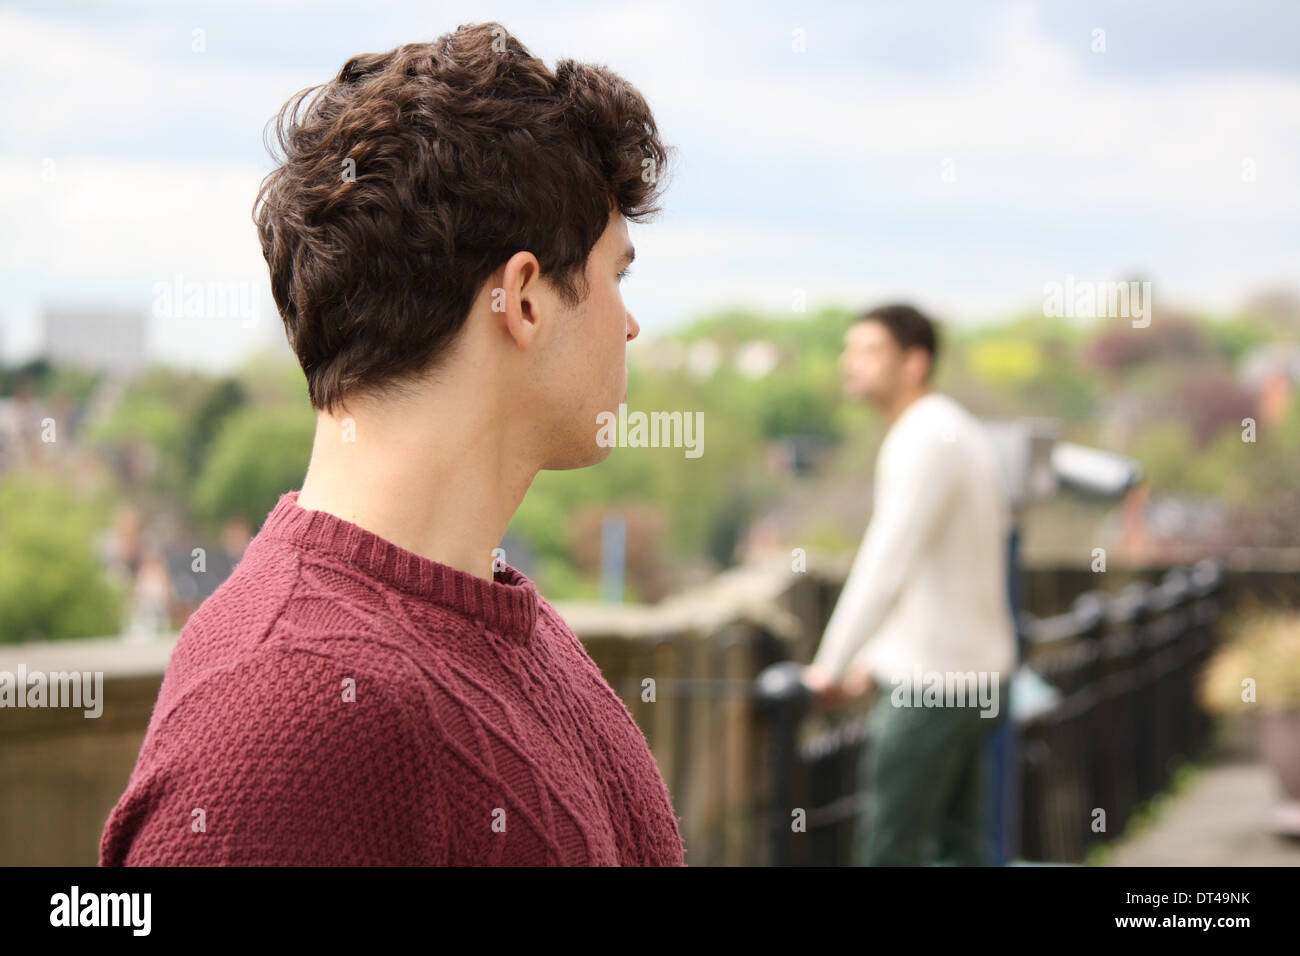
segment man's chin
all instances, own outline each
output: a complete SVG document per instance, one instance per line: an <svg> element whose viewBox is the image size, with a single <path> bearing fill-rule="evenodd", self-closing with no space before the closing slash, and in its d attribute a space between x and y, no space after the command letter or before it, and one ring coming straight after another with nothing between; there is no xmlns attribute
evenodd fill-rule
<svg viewBox="0 0 1300 956"><path fill-rule="evenodd" d="M542 470L552 470L556 471L571 470L588 467L601 463L608 457L613 449L612 446L605 446L598 444L594 444L578 452L573 452L551 460L542 466Z"/></svg>

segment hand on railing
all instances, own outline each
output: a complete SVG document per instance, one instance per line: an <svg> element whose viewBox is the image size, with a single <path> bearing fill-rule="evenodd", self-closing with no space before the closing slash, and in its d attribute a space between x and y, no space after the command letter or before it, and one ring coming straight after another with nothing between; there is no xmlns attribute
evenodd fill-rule
<svg viewBox="0 0 1300 956"><path fill-rule="evenodd" d="M811 664L804 667L802 673L803 682L812 695L815 704L822 709L834 709L871 692L874 688L874 682L866 669L859 666L851 667L843 681L835 681L827 671L816 665Z"/></svg>
<svg viewBox="0 0 1300 956"><path fill-rule="evenodd" d="M869 671L864 667L851 666L843 683L844 691L848 698L855 699L872 694L876 685Z"/></svg>

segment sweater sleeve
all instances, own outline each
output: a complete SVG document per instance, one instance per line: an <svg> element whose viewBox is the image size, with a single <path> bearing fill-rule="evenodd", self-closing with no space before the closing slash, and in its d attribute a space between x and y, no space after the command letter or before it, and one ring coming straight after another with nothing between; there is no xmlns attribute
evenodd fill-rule
<svg viewBox="0 0 1300 956"><path fill-rule="evenodd" d="M443 797L432 767L434 726L420 718L419 696L401 693L401 682L360 672L340 659L281 647L261 652L246 662L211 674L187 690L152 723L127 790L110 817L101 841L101 865L439 865L448 862L449 849Z"/></svg>
<svg viewBox="0 0 1300 956"><path fill-rule="evenodd" d="M888 457L882 459L874 508L868 531L856 556L813 663L829 671L837 679L842 679L849 665L875 635L945 514L954 495L960 465L956 442L938 428L928 426L922 431L905 435L905 441L888 449Z"/></svg>

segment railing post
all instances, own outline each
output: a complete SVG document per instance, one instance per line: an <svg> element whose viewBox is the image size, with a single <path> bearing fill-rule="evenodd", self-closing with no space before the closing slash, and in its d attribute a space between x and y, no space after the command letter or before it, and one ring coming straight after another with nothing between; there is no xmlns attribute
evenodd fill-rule
<svg viewBox="0 0 1300 956"><path fill-rule="evenodd" d="M1190 598L1188 614L1190 628L1194 637L1194 648L1191 669L1195 679L1200 673L1213 648L1215 628L1220 612L1219 594L1224 582L1224 569L1221 563L1213 559L1202 559L1192 568L1189 581ZM1195 730L1194 745L1198 750L1208 741L1211 725L1211 717L1196 697L1195 702Z"/></svg>
<svg viewBox="0 0 1300 956"><path fill-rule="evenodd" d="M1099 656L1098 636L1105 620L1105 598L1094 591L1078 597L1068 613L1041 620L1025 614L1019 619L1028 644L1046 651L1049 657L1035 665L1049 681L1056 683L1063 696L1054 709L1033 719L1025 728L1021 770L1026 798L1020 801L1035 815L1023 823L1034 828L1025 832L1030 858L1061 862L1082 860L1089 817L1085 803L1093 798L1096 785L1088 723L1097 718L1099 697L1095 673Z"/></svg>
<svg viewBox="0 0 1300 956"><path fill-rule="evenodd" d="M991 769L988 793L993 865L1005 867L1019 852L1019 815L1018 735L1014 720L1008 712L1002 720L1002 725L987 741L988 764ZM1007 554L1007 594L1012 620L1015 624L1015 652L1013 664L1006 678L1006 687L1002 689L1002 707L1010 708L1011 689L1016 671L1024 658L1024 636L1019 626L1023 592L1019 553L1020 535L1018 527L1013 527L1008 537Z"/></svg>
<svg viewBox="0 0 1300 956"><path fill-rule="evenodd" d="M798 761L797 744L797 728L808 703L808 693L802 679L802 666L795 662L782 662L767 667L758 676L755 687L758 709L767 717L768 731L769 799L769 864L775 866L788 866L791 862L791 812L795 802L793 798L796 766Z"/></svg>

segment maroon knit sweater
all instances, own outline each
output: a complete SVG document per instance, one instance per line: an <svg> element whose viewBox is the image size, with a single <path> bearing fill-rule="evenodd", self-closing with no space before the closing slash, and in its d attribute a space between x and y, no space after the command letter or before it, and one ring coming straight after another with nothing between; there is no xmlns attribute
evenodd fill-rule
<svg viewBox="0 0 1300 956"><path fill-rule="evenodd" d="M492 582L419 556L332 514L300 508L295 490L282 496L233 573L190 617L171 656L134 771L101 836L100 865L684 865L684 850L669 794L641 730L574 634L526 576L507 565Z"/></svg>

